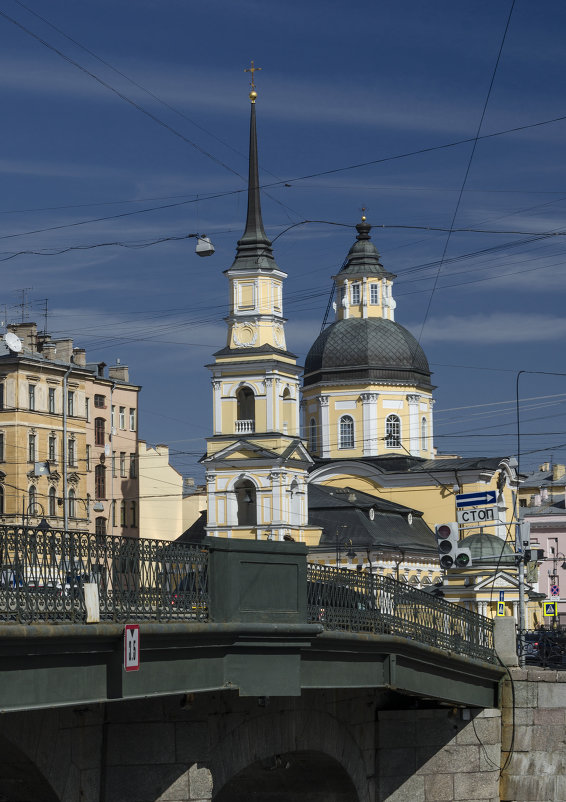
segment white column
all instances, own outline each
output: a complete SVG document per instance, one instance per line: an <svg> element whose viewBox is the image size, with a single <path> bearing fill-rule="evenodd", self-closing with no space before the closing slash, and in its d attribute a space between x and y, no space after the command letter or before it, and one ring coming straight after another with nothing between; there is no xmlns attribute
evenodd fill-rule
<svg viewBox="0 0 566 802"><path fill-rule="evenodd" d="M276 526L280 525L285 522L286 518L284 514L284 501L282 489L282 484L286 475L283 471L273 470L269 475L272 493L272 523Z"/></svg>
<svg viewBox="0 0 566 802"><path fill-rule="evenodd" d="M419 437L419 411L420 395L416 394L411 394L406 396L409 407L409 435L410 439L409 444L409 450L412 456L420 456Z"/></svg>
<svg viewBox="0 0 566 802"><path fill-rule="evenodd" d="M329 396L325 395L321 395L318 400L320 405L320 429L319 433L321 454L322 458L330 457L330 441L329 418Z"/></svg>
<svg viewBox="0 0 566 802"><path fill-rule="evenodd" d="M222 414L221 391L222 381L215 379L212 380L214 404L213 409L213 428L214 434L222 434Z"/></svg>
<svg viewBox="0 0 566 802"><path fill-rule="evenodd" d="M434 399L430 398L429 401L430 408L429 425L429 448L431 452L433 452L434 446L434 424L433 407L435 403Z"/></svg>
<svg viewBox="0 0 566 802"><path fill-rule="evenodd" d="M294 385L295 401L295 427L294 436L300 437L301 433L300 395L300 392L298 382Z"/></svg>
<svg viewBox="0 0 566 802"><path fill-rule="evenodd" d="M275 423L273 431L279 432L281 424L280 421L280 411L281 405L280 390L281 380L277 377L274 381L274 385L275 401L274 405L275 413Z"/></svg>
<svg viewBox="0 0 566 802"><path fill-rule="evenodd" d="M217 524L216 515L216 473L212 472L206 472L207 492L207 522L208 526L213 526Z"/></svg>
<svg viewBox="0 0 566 802"><path fill-rule="evenodd" d="M513 601L512 603L513 615L514 618L517 623L519 623L519 618L518 614L519 610L519 602L517 601Z"/></svg>
<svg viewBox="0 0 566 802"><path fill-rule="evenodd" d="M265 381L266 393L266 430L269 432L274 431L273 424L274 398L273 396L274 382L273 378L266 377Z"/></svg>
<svg viewBox="0 0 566 802"><path fill-rule="evenodd" d="M368 281L367 277L363 277L362 282L362 318L368 318Z"/></svg>
<svg viewBox="0 0 566 802"><path fill-rule="evenodd" d="M343 313L343 319L349 319L349 308L350 304L349 291L349 283L347 279L346 279L343 286L344 286Z"/></svg>
<svg viewBox="0 0 566 802"><path fill-rule="evenodd" d="M379 393L363 393L360 397L362 404L363 436L363 456L376 456L378 453L378 429L377 404Z"/></svg>

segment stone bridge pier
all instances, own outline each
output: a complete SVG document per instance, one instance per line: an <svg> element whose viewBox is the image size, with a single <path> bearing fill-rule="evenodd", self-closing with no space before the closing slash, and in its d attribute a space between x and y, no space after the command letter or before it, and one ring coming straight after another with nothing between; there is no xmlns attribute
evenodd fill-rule
<svg viewBox="0 0 566 802"><path fill-rule="evenodd" d="M218 802L382 802L441 802L446 800L499 801L500 711L427 706L392 692L359 690L304 691L300 697L239 697L235 691L213 692L6 714L0 718L0 801L7 802L191 802L214 800Z"/></svg>

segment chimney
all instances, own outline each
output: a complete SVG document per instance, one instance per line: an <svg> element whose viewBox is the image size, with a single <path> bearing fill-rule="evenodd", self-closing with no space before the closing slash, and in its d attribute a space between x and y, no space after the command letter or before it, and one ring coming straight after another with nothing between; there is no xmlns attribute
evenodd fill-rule
<svg viewBox="0 0 566 802"><path fill-rule="evenodd" d="M33 352L37 350L37 324L33 322L23 322L25 323L13 324L9 324L6 330L11 331L21 339L23 343L23 349L29 351Z"/></svg>
<svg viewBox="0 0 566 802"><path fill-rule="evenodd" d="M75 347L73 350L74 363L79 366L86 366L86 350L83 348L79 348Z"/></svg>
<svg viewBox="0 0 566 802"><path fill-rule="evenodd" d="M549 496L548 492L548 488L544 487L542 487L540 493L541 501L547 501Z"/></svg>
<svg viewBox="0 0 566 802"><path fill-rule="evenodd" d="M566 472L566 466L562 464L555 464L553 467L553 473L552 477L554 481L562 478Z"/></svg>
<svg viewBox="0 0 566 802"><path fill-rule="evenodd" d="M110 379L114 379L120 381L129 382L129 368L125 365L117 364L108 367L108 375Z"/></svg>
<svg viewBox="0 0 566 802"><path fill-rule="evenodd" d="M533 495L533 506L537 507L542 505L541 504L541 495L540 493Z"/></svg>
<svg viewBox="0 0 566 802"><path fill-rule="evenodd" d="M56 357L56 344L52 342L45 342L42 347L42 353L46 360L54 360Z"/></svg>
<svg viewBox="0 0 566 802"><path fill-rule="evenodd" d="M73 353L73 340L70 338L66 338L64 339L54 340L57 348L56 352L56 356L57 360L62 362L69 363L71 362L71 357Z"/></svg>

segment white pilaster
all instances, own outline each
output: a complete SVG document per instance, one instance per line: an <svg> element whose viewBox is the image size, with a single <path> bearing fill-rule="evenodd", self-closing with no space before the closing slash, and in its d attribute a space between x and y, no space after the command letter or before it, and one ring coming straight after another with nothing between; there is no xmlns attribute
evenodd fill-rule
<svg viewBox="0 0 566 802"><path fill-rule="evenodd" d="M274 381L275 402L274 406L275 412L275 422L274 431L280 432L281 421L280 420L280 413L282 402L280 391L281 380L277 377Z"/></svg>
<svg viewBox="0 0 566 802"><path fill-rule="evenodd" d="M409 450L412 456L420 456L419 437L419 411L420 395L416 394L410 394L406 396L409 407Z"/></svg>
<svg viewBox="0 0 566 802"><path fill-rule="evenodd" d="M320 448L321 456L324 458L330 457L330 439L329 416L329 396L325 395L322 395L318 398L320 406L320 425L319 430Z"/></svg>
<svg viewBox="0 0 566 802"><path fill-rule="evenodd" d="M274 431L273 422L273 414L275 405L274 392L274 379L267 376L265 380L266 392L266 430L269 432Z"/></svg>
<svg viewBox="0 0 566 802"><path fill-rule="evenodd" d="M376 456L378 453L378 426L377 405L379 393L363 393L360 397L362 404L363 434L363 452L364 456Z"/></svg>
<svg viewBox="0 0 566 802"><path fill-rule="evenodd" d="M214 434L222 434L222 414L221 391L221 381L216 379L212 380L214 404L213 409L213 426Z"/></svg>
<svg viewBox="0 0 566 802"><path fill-rule="evenodd" d="M216 511L216 473L212 472L206 472L207 492L207 507L208 511L207 516L207 522L209 526L213 526L217 524Z"/></svg>
<svg viewBox="0 0 566 802"><path fill-rule="evenodd" d="M368 305L369 301L368 296L368 281L367 277L363 277L362 282L362 317L367 319L368 315Z"/></svg>

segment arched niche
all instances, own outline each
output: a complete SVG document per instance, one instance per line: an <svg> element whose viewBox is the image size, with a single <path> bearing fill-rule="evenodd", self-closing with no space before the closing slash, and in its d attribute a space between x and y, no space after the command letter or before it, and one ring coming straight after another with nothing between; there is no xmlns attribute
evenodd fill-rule
<svg viewBox="0 0 566 802"><path fill-rule="evenodd" d="M213 797L213 802L268 802L288 800L292 802L360 802L353 783L345 769L337 760L326 754L314 751L298 751L289 753L275 754L265 759L256 761L232 777Z"/></svg>

